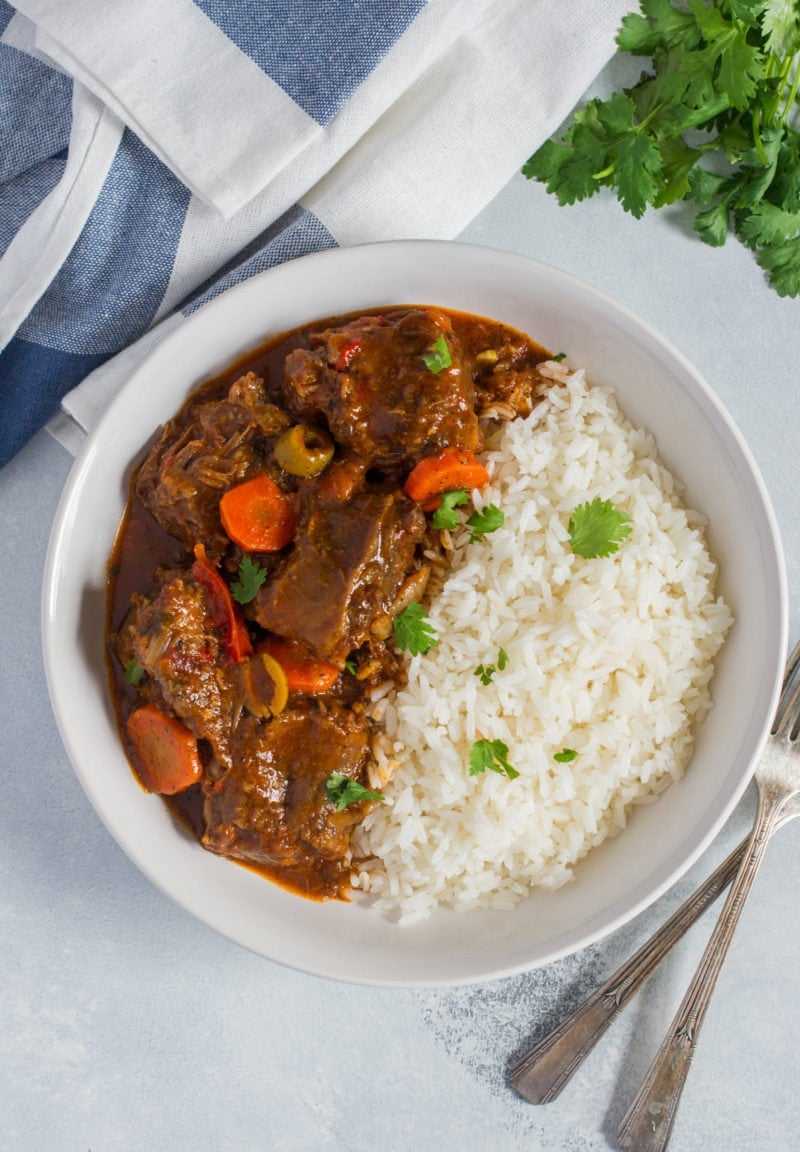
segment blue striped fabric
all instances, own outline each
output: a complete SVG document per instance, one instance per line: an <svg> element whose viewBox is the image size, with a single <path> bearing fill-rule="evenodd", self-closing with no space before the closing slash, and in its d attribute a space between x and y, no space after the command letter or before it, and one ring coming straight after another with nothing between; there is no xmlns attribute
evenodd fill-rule
<svg viewBox="0 0 800 1152"><path fill-rule="evenodd" d="M297 104L321 125L328 124L425 5L426 0L259 0L241 0L233 4L226 0L194 0L195 4L247 55L291 96Z"/></svg>
<svg viewBox="0 0 800 1152"><path fill-rule="evenodd" d="M0 355L0 465L6 463L58 410L62 398L91 371L146 332L159 311L171 282L192 199L187 187L127 128L99 194L72 249ZM329 124L426 4L423 0L196 0L195 5L320 125ZM29 216L57 185L64 171L70 134L72 81L61 72L7 44L0 44L0 257ZM332 236L312 214L297 208L285 213L201 285L188 283L181 307L187 313L240 280L277 263L336 244ZM0 0L0 30L6 28L15 12L4 0Z"/></svg>

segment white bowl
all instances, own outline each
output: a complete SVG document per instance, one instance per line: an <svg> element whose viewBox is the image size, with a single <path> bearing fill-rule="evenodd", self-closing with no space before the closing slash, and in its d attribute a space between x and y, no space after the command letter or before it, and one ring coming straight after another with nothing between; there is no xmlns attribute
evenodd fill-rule
<svg viewBox="0 0 800 1152"><path fill-rule="evenodd" d="M779 690L785 654L787 599L781 547L768 496L747 446L709 387L679 352L634 316L584 283L530 259L499 251L444 242L406 241L329 251L287 263L242 283L198 311L160 343L116 397L73 469L56 518L45 573L43 613L45 660L53 709L75 770L103 822L139 868L170 897L220 933L266 957L315 974L359 983L406 986L478 982L536 967L585 947L626 922L671 886L711 842L743 793L763 744ZM502 320L587 369L593 380L613 385L628 416L654 433L664 462L686 484L687 502L710 517L709 544L720 565L720 589L737 619L720 656L713 686L715 706L702 727L687 775L654 805L637 809L623 835L589 853L570 884L554 893L534 893L513 911L437 912L421 924L399 927L363 904L310 902L204 850L175 824L165 805L137 785L120 746L104 673L103 640L106 564L125 503L129 469L158 424L174 414L190 388L272 334L332 314L406 303L437 304Z"/></svg>

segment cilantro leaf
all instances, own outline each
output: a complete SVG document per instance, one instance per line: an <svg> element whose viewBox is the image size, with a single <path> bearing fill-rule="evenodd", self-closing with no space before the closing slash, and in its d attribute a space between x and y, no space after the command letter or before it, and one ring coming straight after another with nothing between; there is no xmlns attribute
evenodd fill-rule
<svg viewBox="0 0 800 1152"><path fill-rule="evenodd" d="M508 746L501 740L480 739L473 744L469 756L469 776L481 774L488 769L500 774L505 774L510 780L519 776L519 772L508 762Z"/></svg>
<svg viewBox="0 0 800 1152"><path fill-rule="evenodd" d="M779 57L794 54L800 46L800 30L798 26L798 15L796 3L792 0L767 0L762 6L761 25L768 54Z"/></svg>
<svg viewBox="0 0 800 1152"><path fill-rule="evenodd" d="M753 247L760 245L779 245L795 239L800 233L800 204L796 211L787 211L768 202L762 202L754 207L737 225L737 234L749 245Z"/></svg>
<svg viewBox="0 0 800 1152"><path fill-rule="evenodd" d="M800 293L800 240L795 238L780 245L763 247L758 254L758 262L761 267L768 271L770 283L780 296L797 297Z"/></svg>
<svg viewBox="0 0 800 1152"><path fill-rule="evenodd" d="M474 671L474 675L478 676L485 687L492 682L496 669L494 665L485 665L481 662Z"/></svg>
<svg viewBox="0 0 800 1152"><path fill-rule="evenodd" d="M505 523L505 513L494 504L489 504L479 512L475 512L467 519L466 524L471 530L469 543L482 541L486 534L494 532Z"/></svg>
<svg viewBox="0 0 800 1152"><path fill-rule="evenodd" d="M131 657L124 665L124 678L127 683L134 686L138 684L145 674L145 670L138 662L135 657Z"/></svg>
<svg viewBox="0 0 800 1152"><path fill-rule="evenodd" d="M233 598L240 604L250 603L255 597L259 589L267 577L267 570L246 554L240 562L238 570L238 581L231 584L230 589Z"/></svg>
<svg viewBox="0 0 800 1152"><path fill-rule="evenodd" d="M440 506L435 510L432 519L432 526L437 529L446 529L451 530L457 528L459 523L459 518L454 509L469 502L469 493L467 489L457 489L442 493Z"/></svg>
<svg viewBox="0 0 800 1152"><path fill-rule="evenodd" d="M632 530L632 519L628 514L614 506L611 501L596 498L591 501L577 506L573 511L569 524L570 544L573 552L585 558L606 557L617 551L620 543L628 537Z"/></svg>
<svg viewBox="0 0 800 1152"><path fill-rule="evenodd" d="M710 246L722 246L727 238L729 225L729 208L728 201L726 197L716 205L696 215L693 224L693 228L703 241Z"/></svg>
<svg viewBox="0 0 800 1152"><path fill-rule="evenodd" d="M446 368L450 367L452 363L450 351L444 336L440 336L431 346L428 352L422 356L422 358L426 366L432 373L437 374Z"/></svg>
<svg viewBox="0 0 800 1152"><path fill-rule="evenodd" d="M352 675L356 675L357 671L357 663L353 660L349 659L345 661L344 667L346 671Z"/></svg>
<svg viewBox="0 0 800 1152"><path fill-rule="evenodd" d="M419 603L413 601L400 613L393 619L393 628L397 645L400 649L409 651L412 656L425 653L433 646L438 643L438 639L426 613Z"/></svg>
<svg viewBox="0 0 800 1152"><path fill-rule="evenodd" d="M560 352L551 357L552 362L562 362L566 357L566 353Z"/></svg>
<svg viewBox="0 0 800 1152"><path fill-rule="evenodd" d="M503 671L508 664L509 658L508 653L501 647L498 652L497 663L498 670Z"/></svg>
<svg viewBox="0 0 800 1152"><path fill-rule="evenodd" d="M643 0L641 7L642 15L635 13L624 17L617 38L617 44L623 50L636 55L652 55L657 48L668 44L677 37L685 37L696 38L696 24L691 15L675 10L669 0Z"/></svg>
<svg viewBox="0 0 800 1152"><path fill-rule="evenodd" d="M343 774L334 772L329 776L324 785L327 800L336 805L336 811L340 812L350 805L366 800L384 801L385 797L379 793L368 790L358 782Z"/></svg>
<svg viewBox="0 0 800 1152"><path fill-rule="evenodd" d="M560 763L568 763L577 758L577 751L565 747L562 751L554 754L554 760Z"/></svg>

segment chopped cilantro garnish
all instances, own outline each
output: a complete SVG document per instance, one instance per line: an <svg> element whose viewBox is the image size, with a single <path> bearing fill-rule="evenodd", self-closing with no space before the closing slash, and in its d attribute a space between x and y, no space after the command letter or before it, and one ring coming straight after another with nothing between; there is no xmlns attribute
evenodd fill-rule
<svg viewBox="0 0 800 1152"><path fill-rule="evenodd" d="M440 506L434 511L432 519L432 527L436 529L446 529L451 530L457 528L459 523L459 518L454 509L469 502L469 493L467 489L456 489L442 493Z"/></svg>
<svg viewBox="0 0 800 1152"><path fill-rule="evenodd" d="M469 543L482 541L487 533L492 533L502 526L505 520L505 513L494 504L489 504L483 510L474 512L466 521L467 525L472 530L469 539Z"/></svg>
<svg viewBox="0 0 800 1152"><path fill-rule="evenodd" d="M479 664L473 674L479 677L483 685L487 685L492 682L495 672L504 670L508 663L508 655L504 649L500 648L499 650L496 664Z"/></svg>
<svg viewBox="0 0 800 1152"><path fill-rule="evenodd" d="M250 556L245 555L240 562L238 570L238 580L230 586L232 596L239 604L246 604L252 601L268 575L266 569L255 561Z"/></svg>
<svg viewBox="0 0 800 1152"><path fill-rule="evenodd" d="M336 806L338 812L353 804L365 800L383 801L385 799L382 794L368 790L363 785L343 774L334 772L327 779L324 786L327 799Z"/></svg>
<svg viewBox="0 0 800 1152"><path fill-rule="evenodd" d="M452 362L450 351L444 336L440 336L431 346L428 352L422 356L422 358L426 366L432 373L436 374L451 366Z"/></svg>
<svg viewBox="0 0 800 1152"><path fill-rule="evenodd" d="M141 680L145 673L144 669L133 656L124 664L124 678L127 683L133 685L137 685Z"/></svg>
<svg viewBox="0 0 800 1152"><path fill-rule="evenodd" d="M352 675L355 675L357 671L357 666L355 660L346 660L344 666L346 670Z"/></svg>
<svg viewBox="0 0 800 1152"><path fill-rule="evenodd" d="M519 772L508 762L508 746L501 740L480 739L473 744L469 756L469 775L478 775L489 769L499 774L505 774L510 780L519 776Z"/></svg>
<svg viewBox="0 0 800 1152"><path fill-rule="evenodd" d="M565 748L561 751L554 754L554 760L560 763L568 763L574 760L577 756L577 752L573 749Z"/></svg>
<svg viewBox="0 0 800 1152"><path fill-rule="evenodd" d="M393 626L396 642L400 649L409 651L413 655L424 654L433 646L438 643L438 639L426 613L419 603L413 602L393 619Z"/></svg>
<svg viewBox="0 0 800 1152"><path fill-rule="evenodd" d="M608 500L596 498L591 501L577 506L573 511L569 524L570 545L574 553L585 558L606 557L617 551L620 545L632 532L633 521L627 513L617 508Z"/></svg>
<svg viewBox="0 0 800 1152"><path fill-rule="evenodd" d="M555 362L559 362L563 361L566 357L566 353L560 352L551 357L551 360Z"/></svg>

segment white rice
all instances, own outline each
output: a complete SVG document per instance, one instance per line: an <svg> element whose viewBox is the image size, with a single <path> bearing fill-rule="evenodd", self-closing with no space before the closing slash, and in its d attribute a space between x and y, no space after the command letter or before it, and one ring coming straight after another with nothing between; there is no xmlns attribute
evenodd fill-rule
<svg viewBox="0 0 800 1152"><path fill-rule="evenodd" d="M547 369L554 383L530 417L505 423L488 434L485 459L491 484L473 495L478 508L493 502L505 512L505 524L481 543L468 543L468 532L454 532L454 562L429 611L439 645L409 661L407 687L381 697L379 713L386 735L376 749L376 769L386 800L370 813L353 841L357 855L375 855L356 874L355 885L372 893L378 907L407 922L425 917L437 906L511 908L535 886L555 889L569 880L575 865L590 849L622 829L632 805L650 801L681 775L690 756L696 725L709 707L713 662L733 618L714 588L716 569L703 538L704 518L681 505L679 484L660 463L652 437L623 418L610 389L589 385L583 375L551 362ZM633 533L611 557L587 560L571 552L567 528L573 508L596 497L610 501L633 517ZM518 779L490 771L471 777L468 757L474 741L503 740ZM500 647L508 653L508 665L485 687L474 673L478 664L496 664ZM566 747L578 754L569 764L556 762L553 755Z"/></svg>

